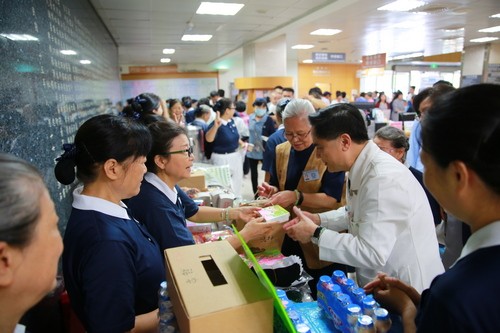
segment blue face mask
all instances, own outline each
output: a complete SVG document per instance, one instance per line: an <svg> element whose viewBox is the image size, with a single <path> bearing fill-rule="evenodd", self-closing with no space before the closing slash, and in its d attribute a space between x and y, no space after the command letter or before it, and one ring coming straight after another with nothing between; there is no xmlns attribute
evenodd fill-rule
<svg viewBox="0 0 500 333"><path fill-rule="evenodd" d="M259 108L255 110L255 115L259 117L261 117L265 115L267 110L265 109L259 109Z"/></svg>

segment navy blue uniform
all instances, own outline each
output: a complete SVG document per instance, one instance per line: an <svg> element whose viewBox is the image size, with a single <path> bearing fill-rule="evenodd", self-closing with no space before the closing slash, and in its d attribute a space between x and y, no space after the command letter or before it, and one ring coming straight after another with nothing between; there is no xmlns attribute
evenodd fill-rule
<svg viewBox="0 0 500 333"><path fill-rule="evenodd" d="M186 219L196 214L199 208L194 201L190 198L176 185L176 188L179 198L175 204L162 192L157 188L146 180L143 180L140 192L137 196L130 199L127 203L133 214L140 222L145 224L152 235L158 242L162 251L168 248L194 244L193 236L186 225Z"/></svg>
<svg viewBox="0 0 500 333"><path fill-rule="evenodd" d="M135 325L135 316L153 311L157 308L157 291L161 282L165 279L164 263L157 244L145 227L129 217L125 208L99 198L84 196L75 193L73 207L64 236L63 271L65 283L74 310L89 333L100 332L113 333L131 330Z"/></svg>

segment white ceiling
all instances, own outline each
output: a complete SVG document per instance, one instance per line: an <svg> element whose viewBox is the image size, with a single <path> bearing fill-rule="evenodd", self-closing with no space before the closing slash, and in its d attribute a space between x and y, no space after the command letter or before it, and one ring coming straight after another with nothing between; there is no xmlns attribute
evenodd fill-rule
<svg viewBox="0 0 500 333"><path fill-rule="evenodd" d="M335 1L315 0L211 0L215 2L235 2L246 4L236 16L200 15L195 13L202 0L90 0L119 46L119 65L161 65L160 58L167 57L172 59L171 65L199 64L212 65L231 54L241 56L241 47L247 43L264 41L282 35L286 36L288 59L300 61L311 58L311 52L346 52L347 62L358 62L363 55L386 53L388 57L415 52L423 52L425 56L462 51L463 47L475 44L469 42L470 39L489 36L500 37L500 33L480 33L479 29L500 25L500 18L490 18L491 15L500 13L500 0L427 0L426 6L416 9L424 12L397 12L377 11L377 8L393 1L390 0L339 0ZM195 34L212 34L213 38L208 42L183 42L180 37L187 32ZM313 36L308 33L320 28L341 29L342 33L332 36ZM313 49L296 51L289 48L298 43L315 45ZM162 48L176 48L174 55L162 55ZM444 31L464 27L463 31Z"/></svg>

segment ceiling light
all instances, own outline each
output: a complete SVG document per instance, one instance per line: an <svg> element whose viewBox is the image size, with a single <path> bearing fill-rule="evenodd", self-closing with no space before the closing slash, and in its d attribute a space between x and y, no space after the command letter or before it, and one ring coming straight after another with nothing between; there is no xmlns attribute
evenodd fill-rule
<svg viewBox="0 0 500 333"><path fill-rule="evenodd" d="M291 47L293 49L310 49L314 47L314 45L302 44L298 44Z"/></svg>
<svg viewBox="0 0 500 333"><path fill-rule="evenodd" d="M35 37L27 34L0 34L2 36L11 40L16 41L38 41L38 38Z"/></svg>
<svg viewBox="0 0 500 333"><path fill-rule="evenodd" d="M80 60L80 63L85 65L90 64L91 64L91 61L89 60Z"/></svg>
<svg viewBox="0 0 500 333"><path fill-rule="evenodd" d="M169 58L161 58L160 61L162 63L167 63L171 62L171 59Z"/></svg>
<svg viewBox="0 0 500 333"><path fill-rule="evenodd" d="M377 8L377 10L386 11L395 11L402 12L409 11L418 7L420 7L426 4L424 1L408 0L398 0L384 6Z"/></svg>
<svg viewBox="0 0 500 333"><path fill-rule="evenodd" d="M208 2L202 2L196 12L196 14L219 15L235 15L243 8L244 4L230 3Z"/></svg>
<svg viewBox="0 0 500 333"><path fill-rule="evenodd" d="M167 48L166 48L162 50L163 54L173 54L175 53L175 49Z"/></svg>
<svg viewBox="0 0 500 333"><path fill-rule="evenodd" d="M423 52L414 52L416 53L405 54L392 57L388 57L387 59L388 61L397 60L401 60L405 59L421 57L425 55L424 54Z"/></svg>
<svg viewBox="0 0 500 333"><path fill-rule="evenodd" d="M460 32L464 31L464 28L462 27L460 28L452 28L444 29L445 32Z"/></svg>
<svg viewBox="0 0 500 333"><path fill-rule="evenodd" d="M310 33L310 35L316 35L331 36L339 33L343 30L333 29L319 29Z"/></svg>
<svg viewBox="0 0 500 333"><path fill-rule="evenodd" d="M493 15L489 16L492 18L500 18L500 13Z"/></svg>
<svg viewBox="0 0 500 333"><path fill-rule="evenodd" d="M493 26L495 27L491 27L478 30L480 32L490 33L499 32L500 30L500 26Z"/></svg>
<svg viewBox="0 0 500 333"><path fill-rule="evenodd" d="M182 36L182 41L209 41L212 37L212 35L189 35L187 34Z"/></svg>
<svg viewBox="0 0 500 333"><path fill-rule="evenodd" d="M302 63L313 63L313 60L311 59L307 59L302 61L304 62Z"/></svg>
<svg viewBox="0 0 500 333"><path fill-rule="evenodd" d="M60 50L60 54L61 53L64 55L76 55L77 53L76 51L72 50Z"/></svg>
<svg viewBox="0 0 500 333"><path fill-rule="evenodd" d="M494 40L498 40L498 38L496 37L483 37L481 38L471 39L470 42L478 43L494 41Z"/></svg>

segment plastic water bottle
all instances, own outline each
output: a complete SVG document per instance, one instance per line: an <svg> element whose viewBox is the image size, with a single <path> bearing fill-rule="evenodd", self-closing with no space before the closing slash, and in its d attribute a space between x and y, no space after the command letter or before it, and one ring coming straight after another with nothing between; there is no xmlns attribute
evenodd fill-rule
<svg viewBox="0 0 500 333"><path fill-rule="evenodd" d="M388 312L385 308L375 308L374 312L376 319L375 324L376 332L379 333L385 333L389 331L391 327L392 323L391 319Z"/></svg>
<svg viewBox="0 0 500 333"><path fill-rule="evenodd" d="M363 305L362 303L363 311L364 315L370 316L373 319L375 319L374 309L375 310L377 306L377 304L375 300L372 295L367 295L363 300Z"/></svg>
<svg viewBox="0 0 500 333"><path fill-rule="evenodd" d="M347 318L349 330L353 333L355 333L357 329L356 327L359 316L362 315L361 308L359 305L355 304L349 304L347 308Z"/></svg>
<svg viewBox="0 0 500 333"><path fill-rule="evenodd" d="M334 283L336 283L340 285L345 285L347 278L344 272L340 270L335 270L332 275L332 279Z"/></svg>
<svg viewBox="0 0 500 333"><path fill-rule="evenodd" d="M356 325L357 331L359 333L376 333L375 328L373 323L373 319L369 316L365 315L362 315L358 317L357 326Z"/></svg>
<svg viewBox="0 0 500 333"><path fill-rule="evenodd" d="M175 317L172 310L172 305L168 294L167 287L167 282L163 281L160 285L158 292L158 304L159 312L158 310L159 324L159 333L173 333L176 331L175 324Z"/></svg>
<svg viewBox="0 0 500 333"><path fill-rule="evenodd" d="M281 289L276 289L276 292L278 297L281 301L283 305L285 308L286 309L289 307L290 301L285 291Z"/></svg>

